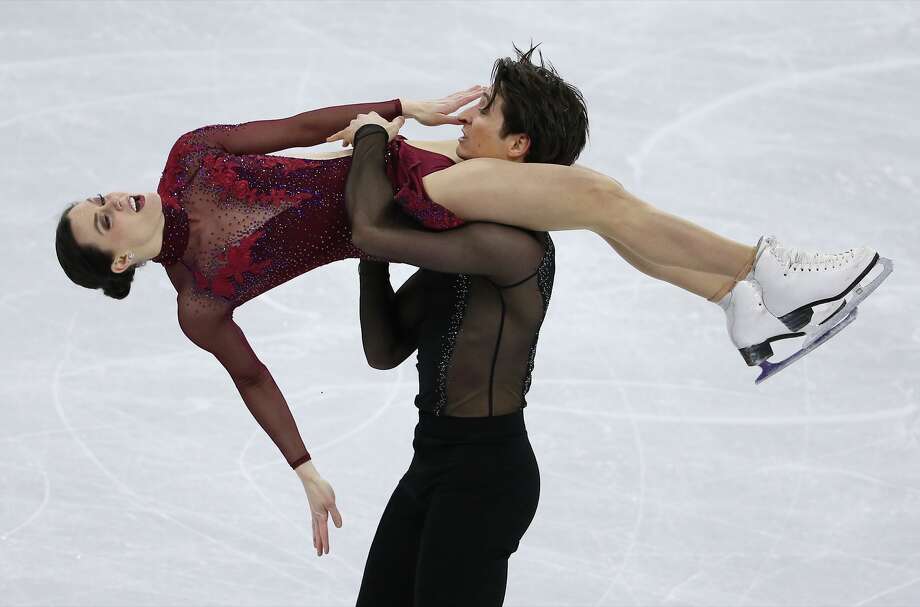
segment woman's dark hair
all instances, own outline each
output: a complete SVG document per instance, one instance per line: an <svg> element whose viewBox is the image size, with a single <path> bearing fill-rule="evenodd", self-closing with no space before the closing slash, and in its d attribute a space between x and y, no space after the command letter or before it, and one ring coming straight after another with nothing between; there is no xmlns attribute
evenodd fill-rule
<svg viewBox="0 0 920 607"><path fill-rule="evenodd" d="M68 213L78 203L74 203L65 209L57 225L55 246L60 265L70 280L80 286L91 289L102 289L105 295L117 299L124 299L129 294L136 267L135 265L120 274L111 272L112 256L93 245L80 246L74 238L71 222Z"/></svg>
<svg viewBox="0 0 920 607"><path fill-rule="evenodd" d="M530 137L531 145L524 161L565 165L573 164L585 146L589 128L586 104L580 91L574 86L565 82L558 74L552 64L545 65L540 51L540 65L531 62L531 55L537 47L532 45L526 52L514 47L517 58L506 57L496 60L492 74L492 95L486 108L492 105L496 95L502 95L504 122L500 133L502 137L516 133L524 133Z"/></svg>

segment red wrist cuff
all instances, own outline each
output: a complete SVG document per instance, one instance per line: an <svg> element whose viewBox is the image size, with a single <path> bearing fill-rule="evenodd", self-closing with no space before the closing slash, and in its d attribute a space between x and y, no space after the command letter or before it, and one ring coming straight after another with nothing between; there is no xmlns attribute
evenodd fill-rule
<svg viewBox="0 0 920 607"><path fill-rule="evenodd" d="M306 453L305 455L301 457L290 463L291 469L295 469L302 464L312 459L310 454Z"/></svg>

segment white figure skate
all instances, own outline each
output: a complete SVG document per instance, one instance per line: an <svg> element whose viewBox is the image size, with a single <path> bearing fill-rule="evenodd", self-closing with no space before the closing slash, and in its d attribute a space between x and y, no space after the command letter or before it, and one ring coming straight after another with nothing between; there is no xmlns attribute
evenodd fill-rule
<svg viewBox="0 0 920 607"><path fill-rule="evenodd" d="M732 340L748 366L761 366L761 373L754 382L758 384L792 364L830 339L856 318L857 312L855 308L845 317L794 354L777 363L766 360L774 354L771 343L780 340L805 336L805 331L790 332L786 325L768 311L762 300L760 286L755 282L746 280L738 283L729 295L729 300L725 306L727 325ZM835 313L826 314L826 321Z"/></svg>
<svg viewBox="0 0 920 607"><path fill-rule="evenodd" d="M775 238L761 238L753 270L748 277L760 285L764 304L769 311L783 322L791 332L803 330L807 336L805 347L809 346L831 330L876 289L893 272L893 261L882 257L872 248L862 247L833 254L827 254L783 247ZM814 317L814 307L832 302L838 305L832 314L819 320Z"/></svg>
<svg viewBox="0 0 920 607"><path fill-rule="evenodd" d="M882 283L893 270L893 262L866 246L834 254L824 254L783 247L775 238L769 237L759 241L753 271L733 289L726 311L730 335L748 366L760 365L763 371L754 383L759 383L793 363L830 339L856 318L856 307ZM773 353L770 342L805 335L806 339L802 348L791 356L777 363L766 361ZM814 308L825 308L816 317ZM877 267L881 267L881 272L872 272Z"/></svg>

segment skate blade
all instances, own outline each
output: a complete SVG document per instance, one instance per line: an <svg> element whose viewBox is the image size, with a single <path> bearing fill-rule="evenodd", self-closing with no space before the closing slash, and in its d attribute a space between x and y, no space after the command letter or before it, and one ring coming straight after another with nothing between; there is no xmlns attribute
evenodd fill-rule
<svg viewBox="0 0 920 607"><path fill-rule="evenodd" d="M762 371L759 377L755 380L755 384L759 384L791 365L804 356L825 343L841 331L856 318L858 309L854 307L845 318L835 325L828 331L824 333L810 344L803 346L803 348L789 357L778 363L773 363L766 360L762 361L759 365Z"/></svg>
<svg viewBox="0 0 920 607"><path fill-rule="evenodd" d="M835 326L840 323L864 300L893 272L893 261L887 258L880 257L877 262L883 269L874 280L865 285L858 285L846 294L846 304L832 315L817 325L810 327L806 330L807 336L803 346L803 350L817 342L828 332L827 328Z"/></svg>

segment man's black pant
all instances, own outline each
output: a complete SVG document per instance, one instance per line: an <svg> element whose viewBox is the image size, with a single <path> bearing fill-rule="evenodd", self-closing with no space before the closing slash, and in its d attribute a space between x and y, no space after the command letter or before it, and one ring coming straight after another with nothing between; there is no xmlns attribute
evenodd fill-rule
<svg viewBox="0 0 920 607"><path fill-rule="evenodd" d="M466 418L437 416L421 411L413 443L415 452L412 462L393 493L381 519L369 553L357 603L358 607L490 607L503 605L509 559L535 515L539 496L539 470L525 430L522 410L513 414L495 417Z"/></svg>

